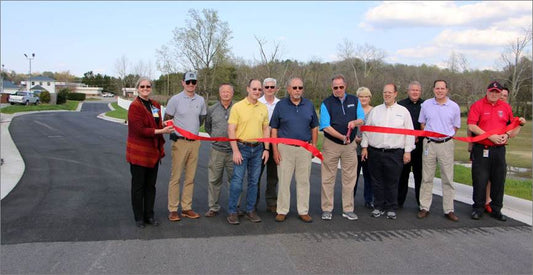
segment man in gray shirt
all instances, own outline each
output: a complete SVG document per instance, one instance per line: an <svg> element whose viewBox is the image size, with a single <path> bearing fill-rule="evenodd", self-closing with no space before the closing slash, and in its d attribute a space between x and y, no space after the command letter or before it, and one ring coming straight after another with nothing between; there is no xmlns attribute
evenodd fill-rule
<svg viewBox="0 0 533 275"><path fill-rule="evenodd" d="M205 214L206 217L213 217L218 215L220 209L219 200L220 192L223 180L224 169L225 170L228 183L233 174L233 154L229 142L215 141L212 144L209 156L208 173L208 201L209 209ZM224 83L219 86L219 101L208 108L205 124L205 131L212 137L228 137L227 129L228 125L227 121L233 104L232 100L234 93L234 89L232 85L228 83Z"/></svg>
<svg viewBox="0 0 533 275"><path fill-rule="evenodd" d="M172 160L171 175L168 190L168 206L169 214L168 219L171 221L177 221L181 220L178 210L180 203L180 180L182 171L186 172L183 185L183 192L181 198L181 204L182 216L193 219L197 219L201 216L192 210L192 205L194 181L197 166L200 141L187 138L181 135L173 133L170 138L174 141L172 147ZM200 126L205 118L207 112L204 98L196 94L197 80L196 73L192 72L186 72L183 77L182 84L184 90L172 97L168 102L165 114L164 120L172 119L175 126L185 130L193 134L198 135Z"/></svg>

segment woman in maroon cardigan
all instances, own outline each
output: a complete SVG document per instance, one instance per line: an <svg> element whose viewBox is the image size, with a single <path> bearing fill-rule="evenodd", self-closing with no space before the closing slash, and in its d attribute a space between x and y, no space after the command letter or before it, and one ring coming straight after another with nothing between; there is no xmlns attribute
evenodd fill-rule
<svg viewBox="0 0 533 275"><path fill-rule="evenodd" d="M141 77L136 84L136 88L139 96L131 103L128 112L128 133L126 153L126 159L130 164L130 169L132 176L132 186L131 190L132 204L135 219L137 227L143 228L146 223L156 226L160 223L155 219L153 210L155 201L156 183L159 162L165 155L163 146L165 141L162 134L167 134L172 132L172 126L162 127L161 107L159 103L148 98L152 90L152 84L149 78Z"/></svg>

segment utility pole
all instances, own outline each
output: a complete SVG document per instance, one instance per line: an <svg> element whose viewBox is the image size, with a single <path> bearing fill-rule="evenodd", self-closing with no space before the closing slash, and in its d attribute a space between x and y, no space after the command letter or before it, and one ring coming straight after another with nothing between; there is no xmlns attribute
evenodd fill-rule
<svg viewBox="0 0 533 275"><path fill-rule="evenodd" d="M33 54L30 56L28 56L28 55L24 53L24 55L29 61L29 74L28 81L26 87L27 85L27 90L30 91L31 87L31 62L35 57L35 53L31 53Z"/></svg>

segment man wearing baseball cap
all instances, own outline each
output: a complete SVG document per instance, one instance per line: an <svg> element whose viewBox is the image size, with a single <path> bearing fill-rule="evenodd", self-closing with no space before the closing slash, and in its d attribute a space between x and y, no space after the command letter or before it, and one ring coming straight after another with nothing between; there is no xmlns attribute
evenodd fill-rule
<svg viewBox="0 0 533 275"><path fill-rule="evenodd" d="M485 204L486 185L489 179L492 185L490 193L491 201L490 206L492 209L491 217L501 221L507 221L506 216L501 213L503 203L505 179L507 170L505 156L506 150L505 146L510 138L516 136L516 131L511 130L501 134L494 134L485 139L473 144L472 153L472 170L473 192L473 211L470 218L477 220L481 218ZM495 81L490 83L487 89L485 97L475 102L470 109L467 120L468 128L473 134L473 136L481 135L488 131L496 129L500 129L510 124L513 119L512 109L510 105L501 100L501 92L503 88L498 82ZM525 119L520 118L520 126L525 125Z"/></svg>
<svg viewBox="0 0 533 275"><path fill-rule="evenodd" d="M178 221L181 219L178 213L178 208L181 203L181 216L196 220L200 215L192 210L192 205L194 181L197 166L200 141L187 138L177 133L172 133L170 137L173 141L172 148L172 160L171 175L168 190L168 206L169 214L168 219L171 221ZM199 129L207 113L206 106L204 98L195 93L197 85L197 77L195 72L186 72L183 77L182 84L184 90L170 98L166 108L164 120L172 119L175 126L197 135L199 134ZM180 198L180 180L183 170L185 174L182 193Z"/></svg>

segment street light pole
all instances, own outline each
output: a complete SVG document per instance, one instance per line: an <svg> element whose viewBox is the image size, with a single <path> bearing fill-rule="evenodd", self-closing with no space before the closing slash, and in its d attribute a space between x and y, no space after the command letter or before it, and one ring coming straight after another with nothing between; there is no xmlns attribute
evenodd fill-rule
<svg viewBox="0 0 533 275"><path fill-rule="evenodd" d="M29 76L27 86L27 90L30 91L31 85L31 62L35 57L35 52L34 54L33 52L31 56L28 56L28 55L24 53L24 55L29 61Z"/></svg>

